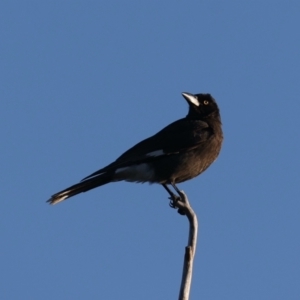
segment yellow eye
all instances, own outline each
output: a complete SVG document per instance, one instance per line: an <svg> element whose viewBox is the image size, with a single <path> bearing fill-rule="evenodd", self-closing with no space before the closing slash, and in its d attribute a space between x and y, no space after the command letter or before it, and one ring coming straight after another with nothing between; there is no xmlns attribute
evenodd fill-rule
<svg viewBox="0 0 300 300"><path fill-rule="evenodd" d="M204 105L208 105L209 103L209 101L207 100L205 100L203 101Z"/></svg>

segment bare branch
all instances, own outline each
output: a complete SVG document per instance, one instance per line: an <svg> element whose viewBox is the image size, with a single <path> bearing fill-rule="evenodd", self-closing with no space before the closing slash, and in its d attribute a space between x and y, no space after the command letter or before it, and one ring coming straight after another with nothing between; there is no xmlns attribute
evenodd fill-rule
<svg viewBox="0 0 300 300"><path fill-rule="evenodd" d="M180 211L185 213L189 221L189 235L188 244L185 249L185 252L183 268L182 278L179 296L178 300L187 300L189 299L192 277L193 265L196 248L198 229L198 222L197 217L195 213L191 207L187 197L183 191L180 191L180 201L177 201L175 205Z"/></svg>

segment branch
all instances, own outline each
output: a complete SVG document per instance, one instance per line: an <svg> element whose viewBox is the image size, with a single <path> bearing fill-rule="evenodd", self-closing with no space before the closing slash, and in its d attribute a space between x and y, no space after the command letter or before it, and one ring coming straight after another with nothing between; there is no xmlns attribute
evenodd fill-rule
<svg viewBox="0 0 300 300"><path fill-rule="evenodd" d="M197 217L190 204L187 197L183 191L180 191L180 201L177 201L175 205L181 211L185 213L189 221L189 235L188 244L185 249L184 263L183 268L182 278L179 296L178 300L188 300L189 298L192 276L193 265L196 248L198 228L198 222Z"/></svg>

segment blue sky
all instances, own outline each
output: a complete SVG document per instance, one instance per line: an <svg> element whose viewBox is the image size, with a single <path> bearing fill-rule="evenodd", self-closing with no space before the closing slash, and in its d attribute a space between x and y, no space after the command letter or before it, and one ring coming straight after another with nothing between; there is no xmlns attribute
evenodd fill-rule
<svg viewBox="0 0 300 300"><path fill-rule="evenodd" d="M300 4L296 1L190 1L183 2L163 1L2 1L0 5L0 87L1 175L1 216L0 220L1 248L0 299L176 299L179 291L184 249L188 234L188 221L168 207L167 193L159 185L114 183L77 196L54 207L45 204L50 195L72 184L114 160L124 151L139 141L155 133L169 123L186 115L187 105L180 92L211 93L217 100L221 110L225 139L221 155L211 168L199 177L178 186L187 193L200 222L199 240L195 261L191 299L299 299L300 291L299 235L300 225L299 181L300 41Z"/></svg>

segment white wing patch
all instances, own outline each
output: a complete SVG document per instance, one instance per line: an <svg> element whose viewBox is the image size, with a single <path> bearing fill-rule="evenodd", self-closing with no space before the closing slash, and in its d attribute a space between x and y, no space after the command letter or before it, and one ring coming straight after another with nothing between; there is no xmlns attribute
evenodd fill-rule
<svg viewBox="0 0 300 300"><path fill-rule="evenodd" d="M154 157L164 155L165 154L163 150L155 150L157 151L150 152L145 155L149 157Z"/></svg>
<svg viewBox="0 0 300 300"><path fill-rule="evenodd" d="M123 180L131 182L145 182L149 181L152 182L153 180L154 175L154 171L149 164L145 163L141 163L141 164L134 165L127 167L120 168L115 171L115 176L114 176L117 181L119 180Z"/></svg>

